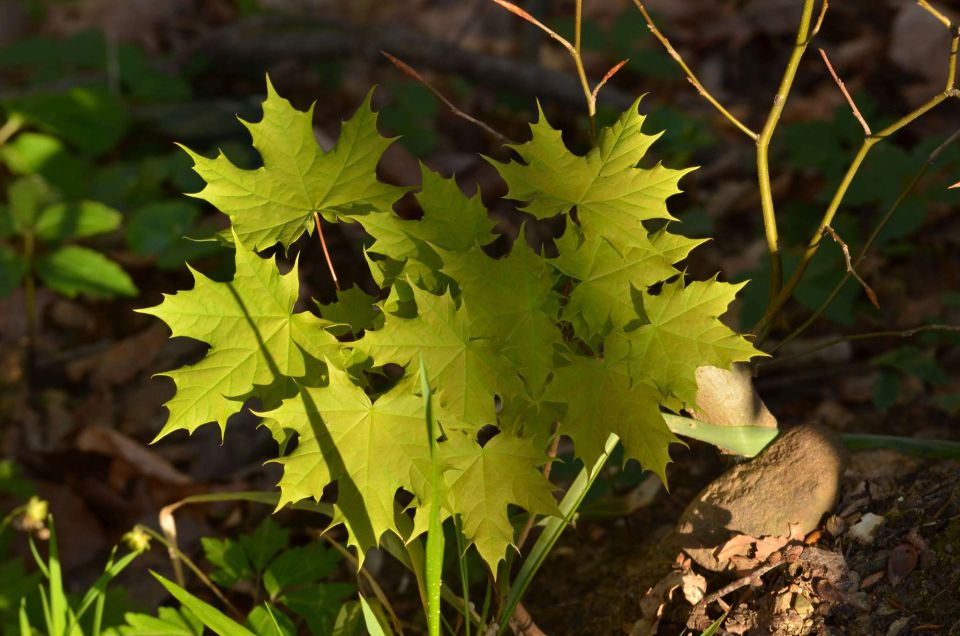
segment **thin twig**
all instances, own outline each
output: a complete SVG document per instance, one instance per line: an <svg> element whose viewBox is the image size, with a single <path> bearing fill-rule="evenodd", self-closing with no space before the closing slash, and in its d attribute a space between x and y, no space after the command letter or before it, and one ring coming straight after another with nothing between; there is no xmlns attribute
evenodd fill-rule
<svg viewBox="0 0 960 636"><path fill-rule="evenodd" d="M775 563L768 563L759 567L747 574L702 599L698 605L707 606L714 602L719 601L725 596L748 585L751 585L760 580L763 575L776 568L789 562L785 559Z"/></svg>
<svg viewBox="0 0 960 636"><path fill-rule="evenodd" d="M455 116L459 117L480 128L495 138L502 144L508 144L513 142L510 139L495 129L484 122L464 112L456 106L444 95L429 82L415 69L400 59L385 51L381 51L381 54L385 56L390 62L402 72L413 79L419 82L429 90L440 100L446 105Z"/></svg>
<svg viewBox="0 0 960 636"><path fill-rule="evenodd" d="M936 19L942 23L948 30L952 25L951 20L945 15L935 8L926 0L917 0L918 5L929 13Z"/></svg>
<svg viewBox="0 0 960 636"><path fill-rule="evenodd" d="M869 252L880 233L892 216L917 185L920 180L929 169L945 148L960 138L960 128L935 149L928 156L924 163L899 194L897 198L884 215L878 222L853 262L853 268L857 268ZM839 293L850 276L849 269L819 307L806 320L771 349L771 354L796 338L810 326L818 317L824 313Z"/></svg>
<svg viewBox="0 0 960 636"><path fill-rule="evenodd" d="M891 330L871 332L856 334L840 337L820 343L810 349L787 356L768 359L771 363L774 359L778 363L799 358L842 343L863 340L889 337L908 338L921 333L932 331L939 331L960 333L960 325L940 324L928 324L904 330ZM764 360L758 364L762 365L768 361Z"/></svg>
<svg viewBox="0 0 960 636"><path fill-rule="evenodd" d="M811 40L818 34L821 28L827 11L829 6L828 0L823 0L819 14L814 27L811 32L810 37Z"/></svg>
<svg viewBox="0 0 960 636"><path fill-rule="evenodd" d="M758 134L752 130L726 109L704 86L669 41L656 26L641 0L632 0L643 16L650 31L684 72L688 80L697 90L700 95L737 128L753 140L758 139Z"/></svg>
<svg viewBox="0 0 960 636"><path fill-rule="evenodd" d="M591 143L596 142L596 103L588 82L580 51L580 0L577 3L578 10L575 28L575 33L577 40L576 45L572 44L567 40L535 18L531 14L508 0L491 0L507 10L537 27L563 46L573 60L582 91L586 100L590 125L590 135Z"/></svg>
<svg viewBox="0 0 960 636"><path fill-rule="evenodd" d="M592 98L594 102L596 102L599 92L604 85L625 65L628 63L629 59L624 59L609 69L600 81L600 82L596 84L592 92Z"/></svg>
<svg viewBox="0 0 960 636"><path fill-rule="evenodd" d="M845 261L847 273L853 276L861 285L873 305L878 309L880 308L878 300L874 291L863 279L856 271L852 262L848 246L839 236L831 226L827 226L824 231L829 233L835 242L839 244L843 253Z"/></svg>
<svg viewBox="0 0 960 636"><path fill-rule="evenodd" d="M329 271L336 289L339 293L340 289L339 282L326 243L322 229L319 213L315 211L314 216L318 237L324 254Z"/></svg>
<svg viewBox="0 0 960 636"><path fill-rule="evenodd" d="M872 134L870 127L864 118L847 89L844 83L840 78L834 69L824 49L820 48L818 49L825 64L832 77L847 101L855 117L861 125L867 137Z"/></svg>
<svg viewBox="0 0 960 636"><path fill-rule="evenodd" d="M575 30L574 45L574 49L579 56L581 53L582 15L582 0L575 0L575 17L574 26Z"/></svg>
<svg viewBox="0 0 960 636"><path fill-rule="evenodd" d="M951 51L948 66L948 70L945 91L948 92L952 91L955 87L956 83L956 76L958 49L960 46L960 29L956 29L951 40Z"/></svg>

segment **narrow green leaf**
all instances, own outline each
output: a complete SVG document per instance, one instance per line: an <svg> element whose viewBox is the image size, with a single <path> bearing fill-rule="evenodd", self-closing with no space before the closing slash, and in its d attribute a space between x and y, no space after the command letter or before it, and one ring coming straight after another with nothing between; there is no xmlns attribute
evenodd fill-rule
<svg viewBox="0 0 960 636"><path fill-rule="evenodd" d="M515 576L499 617L500 633L509 625L509 620L540 567L566 527L571 524L582 501L605 465L619 440L616 434L610 434L605 443L603 450L590 467L584 466L566 492L559 505L560 516L547 518L543 530Z"/></svg>
<svg viewBox="0 0 960 636"><path fill-rule="evenodd" d="M361 595L359 598L365 625L368 632L369 636L392 636L393 632L387 625L385 621L383 623L377 616L367 599Z"/></svg>
<svg viewBox="0 0 960 636"><path fill-rule="evenodd" d="M71 636L66 633L69 606L63 584L62 570L59 555L59 550L56 531L52 515L48 519L48 526L50 530L48 564L48 576L50 593L49 604L51 620L48 625L53 635Z"/></svg>
<svg viewBox="0 0 960 636"><path fill-rule="evenodd" d="M663 412L662 416L673 433L708 443L744 457L753 457L760 453L765 447L777 437L779 430L774 428L751 426L718 426L690 418Z"/></svg>
<svg viewBox="0 0 960 636"><path fill-rule="evenodd" d="M437 445L437 435L432 409L432 394L425 362L422 352L419 361L419 371L422 396L424 407L427 439L430 449L430 479L429 518L427 535L426 560L427 623L429 636L440 636L441 606L440 602L445 538L443 532L441 513L441 479Z"/></svg>
<svg viewBox="0 0 960 636"><path fill-rule="evenodd" d="M257 636L215 608L191 594L176 584L151 571L152 574L174 598L187 608L207 627L219 636Z"/></svg>

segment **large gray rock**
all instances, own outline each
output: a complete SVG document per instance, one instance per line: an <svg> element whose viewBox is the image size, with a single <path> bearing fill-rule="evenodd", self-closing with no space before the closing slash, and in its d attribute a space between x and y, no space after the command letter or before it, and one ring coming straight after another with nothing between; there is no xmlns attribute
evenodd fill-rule
<svg viewBox="0 0 960 636"><path fill-rule="evenodd" d="M676 529L681 548L700 565L713 571L722 571L730 565L728 561L717 561L716 550L734 536L743 534L758 538L783 536L789 534L791 524L799 524L799 531L806 535L816 528L822 516L832 508L838 496L840 480L846 459L845 450L836 434L829 429L816 425L805 425L787 431L753 460L736 465L704 489L689 505L678 522Z"/></svg>

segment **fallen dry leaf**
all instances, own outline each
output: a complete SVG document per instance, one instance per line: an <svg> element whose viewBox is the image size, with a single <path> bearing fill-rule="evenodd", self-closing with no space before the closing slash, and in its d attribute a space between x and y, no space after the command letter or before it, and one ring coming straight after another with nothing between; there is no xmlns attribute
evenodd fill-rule
<svg viewBox="0 0 960 636"><path fill-rule="evenodd" d="M152 450L140 443L113 429L100 426L87 426L76 436L75 445L81 451L98 453L122 460L141 475L176 485L185 485L191 482L190 478L173 467L171 463Z"/></svg>
<svg viewBox="0 0 960 636"><path fill-rule="evenodd" d="M655 585L648 590L640 602L642 617L633 624L630 636L655 636L666 605L675 590L680 588L686 601L693 605L699 603L705 595L707 587L706 578L686 568L675 568Z"/></svg>

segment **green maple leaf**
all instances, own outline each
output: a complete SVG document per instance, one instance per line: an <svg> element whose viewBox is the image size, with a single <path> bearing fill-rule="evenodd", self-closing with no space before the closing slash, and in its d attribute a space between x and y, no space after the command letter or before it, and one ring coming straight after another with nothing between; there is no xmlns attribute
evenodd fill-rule
<svg viewBox="0 0 960 636"><path fill-rule="evenodd" d="M455 419L450 424L476 429L496 422L494 395L512 391L519 381L506 358L500 355L490 340L474 337L469 328L469 318L463 308L457 309L450 294L437 296L411 285L418 314L413 318L404 318L388 313L383 328L365 333L364 337L355 343L358 350L371 357L378 366L393 363L406 367L422 353L427 367L432 372L431 385L436 385L439 410Z"/></svg>
<svg viewBox="0 0 960 636"><path fill-rule="evenodd" d="M283 402L278 408L263 414L267 426L275 436L289 430L297 434L298 443L293 451L277 460L283 467L283 475L279 483L281 494L278 507L309 498L319 500L325 488L335 480L338 485L337 507L350 534L350 544L356 546L361 558L371 547L376 547L383 533L390 530L402 536L395 522L394 499L398 489L403 488L421 498L427 495L430 451L424 432L424 410L422 398L414 394L411 381L402 382L374 401L342 371L329 364L329 383L323 387L302 387L298 395Z"/></svg>
<svg viewBox="0 0 960 636"><path fill-rule="evenodd" d="M438 446L441 456L451 467L443 474L449 485L454 507L462 516L464 534L477 548L480 555L494 572L509 546L515 545L514 530L507 513L509 505L517 505L532 514L561 516L552 494L554 487L537 468L548 461L545 452L530 440L500 432L482 447L462 434L455 434Z"/></svg>
<svg viewBox="0 0 960 636"><path fill-rule="evenodd" d="M500 351L511 363L533 396L540 396L554 365L554 348L563 341L557 325L560 297L552 288L554 279L546 264L520 240L506 257L494 260L478 247L462 252L442 251L441 256L444 262L442 271L455 281L460 290L462 305L469 319L470 335L496 340Z"/></svg>
<svg viewBox="0 0 960 636"><path fill-rule="evenodd" d="M200 362L161 374L174 380L177 388L175 396L168 402L169 418L156 439L180 428L191 432L206 422L217 422L223 432L228 418L240 409L241 403L236 400L269 387L288 378L304 376L308 367L308 355L318 359L335 351L338 345L334 337L323 329L327 323L307 312L292 313L299 292L298 269L296 265L287 275L280 275L273 261L260 258L236 239L236 273L230 283L215 282L191 268L195 281L194 289L165 296L160 305L138 311L156 316L170 326L172 337L185 336L208 343L212 347Z"/></svg>
<svg viewBox="0 0 960 636"><path fill-rule="evenodd" d="M602 338L612 329L621 329L636 316L632 297L634 290L641 290L680 273L673 265L703 241L668 233L664 228L648 236L642 235L635 236L631 246L617 249L604 237L589 237L578 240L576 230L568 225L567 231L557 242L559 256L549 261L563 273L579 281L572 291L564 310L564 318L573 324L576 334L588 343L598 336Z"/></svg>
<svg viewBox="0 0 960 636"><path fill-rule="evenodd" d="M183 147L195 162L194 169L206 182L206 186L193 196L206 200L230 217L234 233L251 249L267 248L278 242L287 247L311 227L313 213L318 212L332 218L368 213L374 210L388 210L406 190L377 181L375 170L381 156L393 140L381 137L376 128L376 116L370 105L372 91L353 116L344 122L336 148L326 153L318 146L312 127L313 105L306 111L299 111L278 95L267 77L267 97L263 104L263 119L255 123L241 121L251 134L253 145L262 156L263 166L254 170L244 170L234 165L222 152L212 160Z"/></svg>
<svg viewBox="0 0 960 636"><path fill-rule="evenodd" d="M647 384L633 382L624 365L614 365L607 361L577 356L568 365L557 370L544 398L566 405L566 412L561 421L560 432L571 437L578 457L590 466L602 453L609 433L617 433L624 448L624 459L636 459L644 469L651 470L666 484L665 468L670 461L668 445L679 441L669 430L660 413L659 392Z"/></svg>
<svg viewBox="0 0 960 636"><path fill-rule="evenodd" d="M465 250L490 243L496 237L491 231L495 224L489 217L478 192L472 197L467 198L453 178L444 178L421 164L422 182L421 191L415 195L424 215L418 220L404 220L393 213L373 214L355 217L374 241L367 251L389 258L392 264L378 266L384 276L381 282L386 284L397 278L402 272L414 280L430 279L428 272L435 272L442 265L436 250Z"/></svg>
<svg viewBox="0 0 960 636"><path fill-rule="evenodd" d="M641 132L644 117L638 114L639 99L613 125L601 131L598 144L583 157L571 153L563 143L560 132L550 126L541 109L537 123L531 125L532 139L526 143L511 146L525 162L499 163L489 159L509 186L508 198L526 202L521 209L541 219L565 213L575 206L579 220L587 236L604 236L616 246L630 245L637 237L647 235L641 222L654 218L673 219L666 207L666 199L680 191L677 184L680 178L690 170L672 170L658 164L648 169L636 168L638 163L659 135L646 135Z"/></svg>
<svg viewBox="0 0 960 636"><path fill-rule="evenodd" d="M761 354L751 343L725 326L719 319L745 283L735 285L718 282L715 278L708 281L695 281L685 285L682 279L664 284L658 295L642 292L642 305L638 305L640 326L630 331L613 335L604 347L607 358L627 363L631 377L638 379L645 378L666 397L674 397L686 405L694 405L697 390L695 372L698 367L707 365L728 368L733 362L744 361Z"/></svg>
<svg viewBox="0 0 960 636"><path fill-rule="evenodd" d="M337 300L329 304L318 303L321 316L335 324L327 330L336 335L342 335L348 333L358 333L365 329L382 325L383 317L382 311L376 306L377 298L369 295L358 286L354 286L337 292Z"/></svg>

